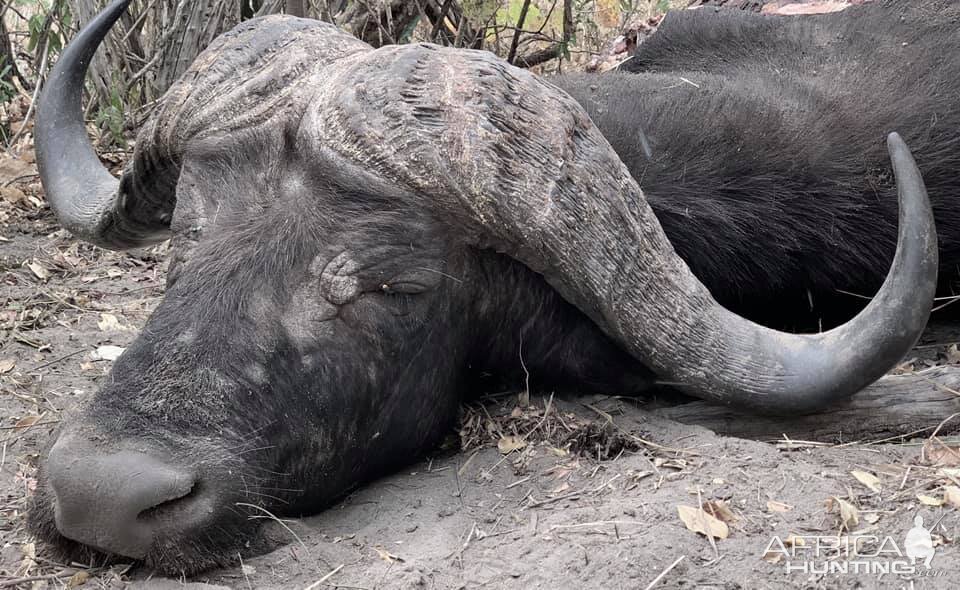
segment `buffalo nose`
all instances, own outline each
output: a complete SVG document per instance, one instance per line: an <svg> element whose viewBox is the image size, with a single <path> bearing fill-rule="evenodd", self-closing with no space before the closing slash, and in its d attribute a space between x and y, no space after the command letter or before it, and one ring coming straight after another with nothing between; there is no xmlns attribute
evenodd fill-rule
<svg viewBox="0 0 960 590"><path fill-rule="evenodd" d="M72 438L59 440L50 450L47 463L47 477L55 496L55 522L60 533L68 538L113 554L143 559L159 532L168 530L173 522L179 527L189 524L191 514L197 516L196 507L189 507L197 481L191 473L171 465L152 454L128 450L104 453Z"/></svg>

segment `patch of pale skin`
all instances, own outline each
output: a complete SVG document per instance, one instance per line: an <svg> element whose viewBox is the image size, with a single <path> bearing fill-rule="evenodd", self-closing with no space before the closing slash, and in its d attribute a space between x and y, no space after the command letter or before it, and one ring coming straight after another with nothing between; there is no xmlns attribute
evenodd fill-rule
<svg viewBox="0 0 960 590"><path fill-rule="evenodd" d="M356 273L359 265L347 251L330 260L328 254L318 255L310 265L307 277L292 295L290 302L281 318L281 323L292 343L299 348L307 350L312 342L332 336L332 327L328 322L338 316L339 306L354 300L359 296L360 285ZM311 360L308 354L303 361L309 365Z"/></svg>
<svg viewBox="0 0 960 590"><path fill-rule="evenodd" d="M302 172L295 169L289 169L284 172L284 177L281 183L279 194L291 195L304 194L310 190L304 181ZM264 173L261 180L262 186L269 186L270 180Z"/></svg>
<svg viewBox="0 0 960 590"><path fill-rule="evenodd" d="M190 345L195 341L196 337L196 332L192 328L184 331L177 335L176 340L178 344L186 345Z"/></svg>
<svg viewBox="0 0 960 590"><path fill-rule="evenodd" d="M761 12L765 14L771 14L787 16L819 14L838 12L843 10L851 6L850 2L843 0L828 0L824 1L817 1L800 4L790 4L783 6L779 6L773 5L764 7Z"/></svg>
<svg viewBox="0 0 960 590"><path fill-rule="evenodd" d="M260 324L270 321L276 305L273 297L261 291L252 293L247 300L246 313L255 323Z"/></svg>
<svg viewBox="0 0 960 590"><path fill-rule="evenodd" d="M263 365L258 363L254 363L245 368L245 376L253 383L257 385L265 385L268 381L268 375Z"/></svg>

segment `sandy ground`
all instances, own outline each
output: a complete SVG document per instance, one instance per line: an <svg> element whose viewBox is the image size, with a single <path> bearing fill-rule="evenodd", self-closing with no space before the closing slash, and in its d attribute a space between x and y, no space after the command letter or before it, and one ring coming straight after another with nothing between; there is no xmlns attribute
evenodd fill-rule
<svg viewBox="0 0 960 590"><path fill-rule="evenodd" d="M921 458L921 443L796 447L720 437L707 430L650 416L638 401L612 397L552 399L534 396L527 409L517 409L517 396L509 393L464 407L463 437L468 449L444 451L365 487L322 514L288 522L289 531L277 527L274 533L290 541L277 551L189 581L196 589L205 584L235 588L555 588L949 588L960 569L960 551L952 544L960 521L954 508L942 504L960 475L949 462L936 468ZM0 355L0 539L0 587L55 588L84 581L84 587L174 588L184 581L158 580L137 567L89 571L49 561L22 529L22 506L33 485L37 453L64 409L97 389L111 362L93 359L98 348L127 345L162 296L165 249L114 254L76 243L57 228L47 210L22 202L6 209L5 223L0 226L0 325L4 331ZM861 553L882 555L864 560L878 567L910 563L891 549L891 541L905 555L907 534L916 515L922 516L936 546L932 568L910 576L815 572L857 561L825 548L808 564L815 543L852 535L873 535ZM528 445L504 455L496 444L514 431L527 432L531 424L543 431ZM720 537L712 540L694 531L699 527ZM680 510L691 511L690 527L680 518Z"/></svg>

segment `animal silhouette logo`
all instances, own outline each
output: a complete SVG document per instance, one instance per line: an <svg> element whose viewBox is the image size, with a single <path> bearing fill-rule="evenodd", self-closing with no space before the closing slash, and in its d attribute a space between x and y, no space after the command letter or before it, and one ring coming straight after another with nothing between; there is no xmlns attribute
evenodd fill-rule
<svg viewBox="0 0 960 590"><path fill-rule="evenodd" d="M914 519L914 527L909 530L905 540L905 554L909 558L912 565L916 564L917 560L922 560L927 569L931 569L931 562L935 554L932 537L930 533L923 525L923 520L922 516L918 515Z"/></svg>

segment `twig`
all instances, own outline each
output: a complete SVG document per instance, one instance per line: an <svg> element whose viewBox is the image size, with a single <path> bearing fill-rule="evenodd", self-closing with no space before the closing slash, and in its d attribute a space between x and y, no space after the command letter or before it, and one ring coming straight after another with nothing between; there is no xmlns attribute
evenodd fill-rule
<svg viewBox="0 0 960 590"><path fill-rule="evenodd" d="M511 43L507 59L508 63L513 64L515 60L522 29L527 15L530 3L530 0L525 0L521 8L516 27Z"/></svg>
<svg viewBox="0 0 960 590"><path fill-rule="evenodd" d="M508 485L504 488L505 490L510 489L519 485L529 480L530 480L531 476L527 476Z"/></svg>
<svg viewBox="0 0 960 590"><path fill-rule="evenodd" d="M61 572L53 574L39 575L10 579L4 581L0 581L0 588L12 587L31 582L57 579L69 577L75 574L77 572Z"/></svg>
<svg viewBox="0 0 960 590"><path fill-rule="evenodd" d="M578 491L571 492L543 500L534 501L528 504L526 508L536 508L551 503L585 495L586 490L576 490Z"/></svg>
<svg viewBox="0 0 960 590"><path fill-rule="evenodd" d="M342 564L337 567L322 577L322 578L305 588L305 590L314 590L323 584L343 568L345 567L345 564Z"/></svg>
<svg viewBox="0 0 960 590"><path fill-rule="evenodd" d="M429 38L431 42L436 42L437 37L449 10L453 0L444 0L439 13L430 34Z"/></svg>
<svg viewBox="0 0 960 590"><path fill-rule="evenodd" d="M7 11L13 4L15 0L8 0L3 6L0 10L0 18L4 17Z"/></svg>
<svg viewBox="0 0 960 590"><path fill-rule="evenodd" d="M645 590L650 590L657 584L671 571L685 558L685 556L681 556L666 568L647 586Z"/></svg>
<svg viewBox="0 0 960 590"><path fill-rule="evenodd" d="M525 390L519 396L520 405L524 407L528 407L530 403L530 374L524 361L523 356L523 333L521 330L519 345L519 358L521 366L525 374Z"/></svg>
<svg viewBox="0 0 960 590"><path fill-rule="evenodd" d="M39 94L43 86L43 79L49 54L49 37L44 41L42 59L38 71L38 77L36 86L29 105L27 113L24 117L23 122L19 130L11 139L8 143L9 146L14 146L23 134L27 127L27 123L31 118L37 102Z"/></svg>
<svg viewBox="0 0 960 590"><path fill-rule="evenodd" d="M707 513L704 509L702 493L698 487L697 492L699 510L698 515L698 519L703 530L707 532L707 538L715 554L715 558L719 558L719 551L713 534L706 520Z"/></svg>
<svg viewBox="0 0 960 590"><path fill-rule="evenodd" d="M250 516L251 519L258 518L268 518L278 523L294 537L304 550L307 555L310 555L310 551L300 537L281 519L263 507L254 504L238 502L234 505L241 506L255 509L265 513L266 516Z"/></svg>
<svg viewBox="0 0 960 590"><path fill-rule="evenodd" d="M0 431L4 431L24 429L28 429L40 426L59 424L62 420L51 420L53 421L41 422L37 422L33 424L20 426L6 426L0 427Z"/></svg>
<svg viewBox="0 0 960 590"><path fill-rule="evenodd" d="M3 187L7 187L12 185L17 182L31 178L39 177L39 174L26 174L24 175L18 176L7 181L3 185Z"/></svg>
<svg viewBox="0 0 960 590"><path fill-rule="evenodd" d="M549 47L518 58L513 64L525 68L530 68L561 56L569 43L574 31L574 23L572 5L572 0L563 0L564 6L563 25L562 40Z"/></svg>
<svg viewBox="0 0 960 590"><path fill-rule="evenodd" d="M610 414L590 404L582 403L581 405L595 412L603 418L616 430L623 435L644 446L661 451L677 454L693 454L692 450L669 447L657 444L637 436L629 432L617 425Z"/></svg>
<svg viewBox="0 0 960 590"><path fill-rule="evenodd" d="M607 520L609 521L598 521L574 524L567 524L553 525L548 529L551 531L558 529L575 528L591 526L615 525L626 525L649 526L649 523L639 521Z"/></svg>
<svg viewBox="0 0 960 590"><path fill-rule="evenodd" d="M38 371L45 368L62 361L73 357L85 352L86 349L81 349L68 354L47 362L33 368L31 371Z"/></svg>
<svg viewBox="0 0 960 590"><path fill-rule="evenodd" d="M555 393L551 392L550 396L545 406L544 414L539 422L529 431L523 436L523 440L528 440L531 435L542 427L548 416L551 409ZM527 387L528 394L529 392L529 384Z"/></svg>
<svg viewBox="0 0 960 590"><path fill-rule="evenodd" d="M250 582L248 573L247 572L247 568L243 562L242 556L240 553L236 553L241 567L241 571L245 579L247 585L250 590L252 590L252 586Z"/></svg>

